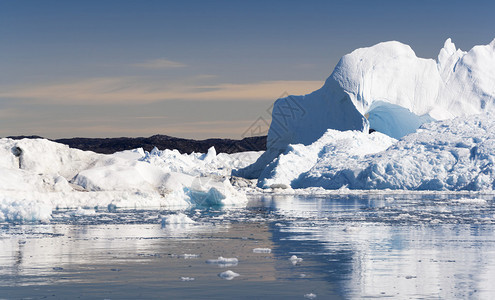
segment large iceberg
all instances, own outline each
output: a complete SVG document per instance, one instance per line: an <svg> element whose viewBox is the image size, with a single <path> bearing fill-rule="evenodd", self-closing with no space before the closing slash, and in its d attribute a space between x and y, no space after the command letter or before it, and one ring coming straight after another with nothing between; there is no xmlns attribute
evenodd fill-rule
<svg viewBox="0 0 495 300"><path fill-rule="evenodd" d="M352 130L365 132L378 131L396 139L415 132L423 123L495 111L495 39L488 45L473 47L468 53L457 49L449 38L440 52L437 60L418 58L409 46L395 41L381 43L371 47L358 49L342 58L322 88L310 94L302 96L290 96L279 99L275 102L272 113L272 122L268 133L266 153L254 164L246 168L238 170L235 174L249 178L259 178L269 164L292 144L310 145L319 139L329 128L341 131Z"/></svg>
<svg viewBox="0 0 495 300"><path fill-rule="evenodd" d="M232 167L242 167L255 161L262 154L258 152L250 152L239 154L217 154L213 147L206 153L181 154L177 151L155 149L149 153L138 149L107 155L73 149L65 145L42 139L24 139L20 140L0 139L0 220L18 221L25 220L49 220L53 209L59 208L96 207L169 207L243 205L248 201L245 194L235 189L229 181Z"/></svg>

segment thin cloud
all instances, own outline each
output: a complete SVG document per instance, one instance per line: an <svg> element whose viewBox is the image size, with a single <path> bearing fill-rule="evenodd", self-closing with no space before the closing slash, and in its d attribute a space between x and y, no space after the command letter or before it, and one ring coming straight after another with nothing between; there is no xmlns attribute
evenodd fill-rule
<svg viewBox="0 0 495 300"><path fill-rule="evenodd" d="M249 100L274 100L285 94L292 94L297 95L309 93L321 87L323 83L322 81L266 81L242 84L223 83L206 85L202 84L195 84L188 81L184 82L173 82L167 83L150 81L142 78L130 77L117 77L113 78L94 78L85 80L47 85L12 87L1 87L0 98L29 99L41 104L86 104L90 105L111 104L139 104L170 100L218 100L222 101Z"/></svg>
<svg viewBox="0 0 495 300"><path fill-rule="evenodd" d="M141 63L137 63L132 65L134 67L150 69L163 69L178 68L182 68L187 66L187 65L180 62L170 60L162 58L158 58L160 59L155 59L146 61Z"/></svg>

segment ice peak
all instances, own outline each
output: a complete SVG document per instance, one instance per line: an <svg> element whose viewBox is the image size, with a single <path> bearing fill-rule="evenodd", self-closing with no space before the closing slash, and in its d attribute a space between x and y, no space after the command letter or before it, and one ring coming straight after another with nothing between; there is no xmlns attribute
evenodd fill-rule
<svg viewBox="0 0 495 300"><path fill-rule="evenodd" d="M450 57L454 55L456 52L456 47L454 43L452 42L451 38L447 38L442 49L440 51L438 56L438 60L439 68L442 69L446 64Z"/></svg>
<svg viewBox="0 0 495 300"><path fill-rule="evenodd" d="M455 53L456 51L456 47L454 43L452 42L451 38L447 38L445 42L444 43L443 50L444 48L446 52L451 55Z"/></svg>

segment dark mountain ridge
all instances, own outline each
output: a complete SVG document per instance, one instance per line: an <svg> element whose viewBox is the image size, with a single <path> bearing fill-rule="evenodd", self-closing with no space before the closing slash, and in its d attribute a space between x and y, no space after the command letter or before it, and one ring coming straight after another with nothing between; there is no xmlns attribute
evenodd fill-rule
<svg viewBox="0 0 495 300"><path fill-rule="evenodd" d="M205 153L213 145L218 153L233 153L247 151L262 151L266 150L266 136L247 137L241 140L215 138L203 140L198 140L179 138L163 135L154 135L150 137L141 137L131 138L127 137L111 138L75 138L53 139L52 141L67 145L72 148L106 154L110 154L115 152L133 149L142 147L144 150L149 151L155 147L161 150L168 149L176 149L182 153L187 153L198 152ZM39 136L10 136L6 138L17 139L28 138L32 139L39 138L44 138Z"/></svg>

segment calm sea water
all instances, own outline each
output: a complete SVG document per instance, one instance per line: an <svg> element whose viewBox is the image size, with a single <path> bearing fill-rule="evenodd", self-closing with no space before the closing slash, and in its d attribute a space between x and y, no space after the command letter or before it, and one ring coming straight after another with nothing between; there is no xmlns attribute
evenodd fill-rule
<svg viewBox="0 0 495 300"><path fill-rule="evenodd" d="M495 296L495 208L493 196L425 195L356 195L323 197L269 196L254 198L247 209L203 210L181 211L194 220L193 224L162 224L161 218L178 211L136 210L97 211L95 215L74 215L74 211L57 211L49 224L0 224L0 299L138 299L147 298L176 299L302 299L397 298L430 299L474 298L489 299ZM239 259L237 263L219 264L205 262L219 257ZM230 280L222 279L219 274L229 270L240 275ZM303 260L289 259L294 255Z"/></svg>

